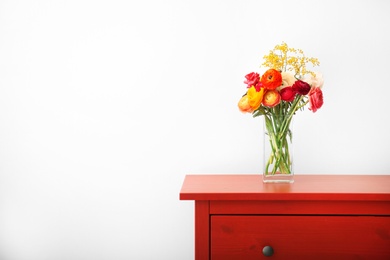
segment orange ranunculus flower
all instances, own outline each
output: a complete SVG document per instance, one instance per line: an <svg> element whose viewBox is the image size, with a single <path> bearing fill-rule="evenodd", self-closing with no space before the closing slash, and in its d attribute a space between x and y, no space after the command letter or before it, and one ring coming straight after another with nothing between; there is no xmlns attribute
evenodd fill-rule
<svg viewBox="0 0 390 260"><path fill-rule="evenodd" d="M282 76L280 72L274 69L269 69L263 74L260 81L263 87L268 90L273 90L282 85Z"/></svg>
<svg viewBox="0 0 390 260"><path fill-rule="evenodd" d="M250 113L254 111L253 110L249 104L248 95L246 94L239 100L238 105L240 111L245 113L246 112Z"/></svg>
<svg viewBox="0 0 390 260"><path fill-rule="evenodd" d="M265 94L262 103L263 105L269 107L273 107L279 104L281 99L281 97L278 91L276 90L268 90Z"/></svg>
<svg viewBox="0 0 390 260"><path fill-rule="evenodd" d="M261 88L260 91L257 91L254 85L250 88L249 88L247 92L248 100L250 106L253 110L253 111L259 108L263 99L264 89L265 88Z"/></svg>

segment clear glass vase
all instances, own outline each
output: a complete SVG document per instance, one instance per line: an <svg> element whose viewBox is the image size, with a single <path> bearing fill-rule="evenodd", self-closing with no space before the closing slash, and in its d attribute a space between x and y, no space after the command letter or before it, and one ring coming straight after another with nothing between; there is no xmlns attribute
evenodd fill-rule
<svg viewBox="0 0 390 260"><path fill-rule="evenodd" d="M264 115L264 143L263 166L263 183L294 183L293 154L293 115L288 114L286 115L281 114L279 115Z"/></svg>

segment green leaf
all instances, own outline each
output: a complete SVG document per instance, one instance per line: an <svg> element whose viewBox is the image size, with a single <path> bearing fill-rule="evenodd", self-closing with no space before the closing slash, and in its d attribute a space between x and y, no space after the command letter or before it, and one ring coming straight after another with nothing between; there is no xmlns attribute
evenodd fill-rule
<svg viewBox="0 0 390 260"><path fill-rule="evenodd" d="M254 118L260 116L265 115L265 111L263 107L259 107L258 109L254 111L252 115L253 115Z"/></svg>

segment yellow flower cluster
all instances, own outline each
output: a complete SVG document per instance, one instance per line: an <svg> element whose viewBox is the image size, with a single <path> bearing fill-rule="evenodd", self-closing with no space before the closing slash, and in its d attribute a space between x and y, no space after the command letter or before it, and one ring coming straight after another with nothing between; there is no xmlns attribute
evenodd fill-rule
<svg viewBox="0 0 390 260"><path fill-rule="evenodd" d="M317 58L306 57L301 49L289 48L287 44L283 42L282 44L275 46L273 50L270 51L269 55L264 55L264 63L261 65L269 68L273 68L280 71L292 71L295 73L294 77L300 78L307 74L311 74L315 78L315 73L307 69L306 66L307 63L311 63L313 67L315 66L319 66L320 62Z"/></svg>

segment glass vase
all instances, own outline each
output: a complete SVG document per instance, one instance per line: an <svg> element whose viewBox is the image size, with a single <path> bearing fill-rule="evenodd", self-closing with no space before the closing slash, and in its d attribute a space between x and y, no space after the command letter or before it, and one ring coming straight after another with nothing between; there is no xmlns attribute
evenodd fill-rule
<svg viewBox="0 0 390 260"><path fill-rule="evenodd" d="M273 115L264 115L264 140L263 169L263 183L294 183L293 154L293 115L289 114L285 115L282 114L278 115L271 114Z"/></svg>

